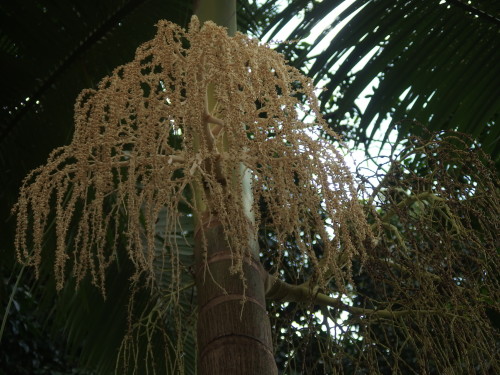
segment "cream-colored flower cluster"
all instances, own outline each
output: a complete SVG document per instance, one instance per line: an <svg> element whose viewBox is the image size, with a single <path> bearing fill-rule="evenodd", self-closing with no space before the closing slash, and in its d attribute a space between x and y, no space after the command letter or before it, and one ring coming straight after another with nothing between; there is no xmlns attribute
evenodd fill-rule
<svg viewBox="0 0 500 375"><path fill-rule="evenodd" d="M138 271L153 274L155 223L160 212L169 212L165 232L179 232L180 202L188 206L200 221L213 216L221 222L233 249L235 272L241 267L241 259L262 224L261 209L265 208L266 223L272 226L282 253L288 240L293 239L307 261L316 266L320 275L326 272L340 281L348 274L343 267L358 249L368 230L356 197L349 171L330 140L338 137L329 131L321 118L311 82L288 64L280 54L241 34L229 38L224 28L208 22L201 26L194 17L187 31L172 23L161 21L154 39L140 46L133 61L117 68L100 82L96 90L83 90L75 104L75 132L71 144L52 151L46 164L31 172L25 180L15 209L17 213L17 250L20 259L38 268L41 261L43 237L51 222L55 222L56 243L55 273L59 289L70 272L80 281L90 272L93 282L103 289L105 269L116 257L120 241L125 242L128 254ZM324 248L321 262L311 249L315 241L322 241ZM245 189L250 189L252 199L245 201ZM307 111L310 122L300 120ZM243 175L252 183L244 187ZM165 243L166 247L175 248L176 243Z"/></svg>

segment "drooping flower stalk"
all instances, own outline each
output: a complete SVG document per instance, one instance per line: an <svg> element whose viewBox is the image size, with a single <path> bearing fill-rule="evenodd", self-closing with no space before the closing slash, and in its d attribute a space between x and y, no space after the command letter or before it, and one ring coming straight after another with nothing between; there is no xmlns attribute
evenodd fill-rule
<svg viewBox="0 0 500 375"><path fill-rule="evenodd" d="M260 209L264 204L278 239L294 238L308 260L318 265L318 258L309 248L304 235L313 229L325 244L323 268L333 269L339 282L346 274L336 263L341 241L343 253L352 255L358 252L356 243L365 237L367 230L360 208L355 202L355 193L350 174L339 152L332 146L331 138L337 139L336 135L328 131L320 116L311 82L293 68L286 65L282 56L241 33L229 38L224 29L208 21L202 28L194 17L187 32L170 22L160 21L155 38L139 47L133 61L116 69L100 82L96 90L83 90L75 104L75 132L71 143L53 151L46 164L34 170L26 177L16 207L18 227L16 241L19 259L37 267L40 263L43 235L51 212L55 213L57 241L55 273L59 288L63 285L69 267L79 282L89 271L95 284L104 288L104 271L116 255L114 245L109 239L118 237L120 224L126 224L128 253L138 270L152 273L154 224L160 210L167 206L169 218L167 231L178 230L179 203L186 203L196 215L205 212L220 220L227 237L232 239L235 272L250 239L260 224ZM252 177L253 209L255 217L253 234L247 230L248 222L240 184L227 182L228 177L240 174L242 165ZM212 114L207 109L207 88L213 84L216 104ZM197 202L186 197L185 191L203 185ZM308 106L310 122L300 121L303 98ZM348 232L342 227L358 228ZM223 137L226 145L219 145Z"/></svg>
<svg viewBox="0 0 500 375"><path fill-rule="evenodd" d="M181 204L188 207L196 221L195 252L198 290L207 285L205 280L212 280L224 295L229 285L222 285L209 266L213 257L222 259L228 277L239 281L238 299L255 301L265 316L263 289L258 298L245 292L258 278L262 288L264 284L257 245L257 235L265 211L266 225L272 226L278 242L277 259L283 256L288 241L294 241L302 252L304 261L315 267L315 281L319 287L333 278L341 288L350 277L350 259L362 249L361 243L369 233L349 172L339 152L331 143L339 138L327 128L321 117L311 82L287 64L281 55L241 34L229 38L225 29L207 21L202 27L194 17L187 31L169 22L161 21L154 39L140 46L133 61L117 68L93 90L83 90L75 104L75 132L71 143L52 152L46 164L34 170L26 177L15 209L17 213L16 245L19 259L38 268L42 259L42 242L51 214L55 215L57 243L54 270L58 288L62 288L69 271L79 282L89 273L95 285L105 291L105 270L118 254L118 238L125 238L128 255L137 269L136 280L144 273L152 284L156 281L155 258L174 254L168 261L175 264L177 243L167 237L163 245L170 250L159 255L155 248L156 222L161 213L168 213L164 233L182 232L179 222ZM323 247L321 260L310 245L320 241ZM264 352L272 351L267 337ZM209 106L208 91L214 104ZM216 233L217 241L209 240ZM216 241L222 249L214 248Z"/></svg>

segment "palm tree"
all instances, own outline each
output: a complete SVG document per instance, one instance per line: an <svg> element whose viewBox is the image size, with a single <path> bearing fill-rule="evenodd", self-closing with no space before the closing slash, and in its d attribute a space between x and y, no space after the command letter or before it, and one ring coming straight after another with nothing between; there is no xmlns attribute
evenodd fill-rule
<svg viewBox="0 0 500 375"><path fill-rule="evenodd" d="M159 355L164 354L166 358L170 358L173 362L168 365L173 371L181 369L185 369L189 373L193 371L193 365L195 361L193 359L193 342L192 338L193 332L188 329L189 324L180 325L162 324L161 320L170 313L170 323L182 317L185 318L185 313L187 309L191 308L189 294L179 293L179 291L191 290L191 282L185 279L185 274L182 276L175 275L175 268L166 269L162 259L160 259L160 266L154 262L153 267L153 274L157 268L167 272L163 272L163 278L160 283L161 287L157 289L157 295L153 298L139 288L133 288L136 295L134 305L129 306L133 316L138 316L136 325L129 326L129 337L122 343L121 352L121 359L131 359L132 363L138 356L142 355L149 356L150 359L154 358L158 358ZM359 316L363 316L370 313L374 320L385 318L397 311L381 306L375 306L378 312L366 305L366 299L359 307L345 305L340 299L336 299L324 294L318 293L314 298L311 292L318 292L317 289L306 287L307 283L299 287L296 287L305 281L303 274L302 280L287 280L293 281L296 286L290 283L284 283L279 279L268 275L263 279L273 281L261 285L261 289L257 295L248 294L249 300L254 300L258 302L253 304L246 301L243 308L239 305L239 301L234 306L232 313L218 316L219 318L230 319L230 317L245 313L248 313L249 306L263 306L263 293L267 288L267 297L272 300L293 301L303 301L307 300L311 302L320 303L324 306L333 306L339 309L344 309L350 313ZM201 254L212 251L218 242L218 251L214 257L221 260L226 263L239 258L232 258L227 254L231 254L229 247L233 246L230 241L221 240L221 232L227 232L231 227L229 222L226 222L226 226L219 224L214 225L214 220L204 221L202 219L204 209L198 207L197 216L199 221L208 225L202 230L196 232L203 237L198 237L196 253ZM164 244L170 241L175 241L180 243L183 238L190 235L194 235L194 228L187 223L184 223L179 226L171 226L172 219L189 221L189 214L182 217L176 218L171 211L165 213L163 210L161 215L157 210L157 221L153 229L145 235L153 234L157 237L150 238L150 242ZM197 283L197 293L202 295L206 292L202 289L207 287L208 291L218 291L218 296L214 298L224 298L225 293L235 286L244 286L241 282L240 277L243 276L247 283L253 285L251 282L252 278L255 277L257 270L257 275L263 271L252 265L254 261L251 260L242 262L242 266L245 270L239 273L237 272L233 275L226 275L223 273L220 279L213 277L213 284L206 283L207 277L202 280L198 277ZM88 345L84 346L83 350L87 352L87 357L94 357L94 359L100 360L104 357L103 353L106 353L107 340L108 336L114 336L112 334L99 337L98 341L103 346L92 346L90 349ZM391 201L400 208L414 203L412 196L418 196L424 201L433 203L434 208L435 199L430 195L425 198L421 195L426 192L416 191L409 195L408 199L399 198L395 198ZM216 195L216 191L205 190L209 193L204 192L204 188L200 185L212 183L215 186L214 180L203 181L199 180L198 184L194 183L192 192L186 192L188 202L196 201L195 194L209 194ZM119 280L114 280L115 285L106 285L106 289L109 297L117 300L128 294L127 290L123 291L123 283ZM179 264L185 265L189 265L189 254L192 252L189 239L185 245L177 245L176 249L178 258L183 258ZM79 298L89 292L88 298L95 298L82 283L80 287L80 292L75 296L73 292L73 285L68 285L64 286L63 296L67 298ZM277 234L274 232L278 229L274 228L272 233L268 233L267 239L278 245L278 254L283 243L289 243L288 239L279 234L279 229ZM119 259L119 265L123 270L117 275L122 275L126 280L127 276L134 276L134 267L130 267L127 259ZM112 311L106 311L103 316L112 317L110 323L117 316L127 317L127 312L119 311L124 309L117 304L115 304ZM78 321L79 315L81 312L81 307L75 307L75 303L66 303L67 310L74 321ZM146 322L157 321L158 325L153 325L152 335L141 336L141 323ZM228 363L229 359L240 358L246 357L241 355L234 355L224 356L225 353L220 354L221 349L218 345L214 345L215 349L212 351L220 353L213 358L217 358ZM265 338L263 341L264 353L270 351L270 343L268 335L268 328L264 325L260 335ZM249 361L241 364L244 368L260 363L258 358L268 358L265 353L262 357L257 351L257 357L253 359L249 355L245 358ZM390 235L387 240L392 244L383 246L384 249L391 249L395 241L397 241L397 234L392 227L388 227ZM399 309L396 315L406 314L411 315L410 313L419 310L423 310L422 308L425 304L418 306L413 305L406 309ZM419 281L421 282L443 277L445 277L436 271L439 276L436 276L433 272L430 276L425 273L419 273ZM253 319L254 324L261 322L255 318L263 315L257 311L249 314L250 319L242 318L241 321L247 322ZM257 202L265 212L273 212L270 206L270 201L265 200ZM401 270L404 270L411 266L411 263L405 263L405 259L399 259L395 267L400 267ZM95 303L95 309L90 309L90 312L102 316L104 309L112 307L108 304L107 307L100 311L99 304ZM203 262L203 257L210 258L210 255L205 255L197 260L198 264L193 267L198 276L202 273L197 272ZM207 321L203 326L206 327L213 323L218 330L220 327L213 318L206 320L199 319L199 322ZM379 214L383 217L392 217L396 214L388 206L385 210L385 213ZM483 280L484 285L488 285L486 294L489 298L493 296L493 290L487 280ZM246 291L252 294L252 288L248 288L239 289L236 287L236 290L228 294L240 294ZM130 12L131 7L140 7L141 2L132 2L129 6L122 9L123 12ZM262 365L262 372L268 371L273 374L272 366L268 363L264 362ZM326 278L333 277L336 283L336 288L341 289L343 284L341 278L335 278L333 274ZM280 260L283 262L291 262L285 269L287 274L294 265L294 261L292 261L290 255L290 259ZM324 248L327 244L326 236L323 236L319 242L323 243L318 251L325 252ZM215 168L216 171L221 166L215 159L211 166L207 164L206 169ZM207 114L214 115L216 109L212 108L211 101L209 98ZM272 257L266 258L266 254L261 254L269 262L267 270L272 269L273 265L273 261ZM385 337L392 336L386 332L394 332L396 326L391 326L385 332ZM468 279L475 280L480 272L480 268L473 275L468 275ZM346 342L345 344L346 348L356 351L357 344L350 345ZM31 95L29 101L24 103L24 105L35 100L35 108L37 95ZM134 350L138 350L135 356L126 354L128 349ZM388 302L395 298L396 292L392 295L385 295ZM437 210L431 210L432 216L421 216L432 221L433 216ZM428 270L436 267L436 263L431 265L427 264L423 268ZM401 224L390 223L397 231L400 226L405 227ZM210 338L206 338L202 337L201 339L208 343L215 342ZM298 236L294 241L300 244L301 240L305 243L308 242L302 239ZM162 229L169 228L170 230L164 235L160 234ZM211 333L216 337L221 336L220 332L215 331ZM177 304L174 308L172 303L165 303L165 300L170 301L175 301ZM88 331L81 330L79 334L88 335ZM179 213L185 212L186 208L179 207ZM73 332L74 338L78 338L79 331ZM372 337L371 331L366 331L368 332L364 337ZM104 202L113 208L113 201ZM448 225L451 221L445 219L444 226ZM243 346L235 349L240 354ZM173 134L172 142L175 143L177 138ZM213 118L211 121L215 121L215 127L218 123L218 120ZM278 219L277 212L274 213L274 220ZM243 227L239 230L244 233L247 229ZM118 237L112 236L112 240L118 241ZM258 109L264 104L256 103ZM117 344L108 346L112 348L116 348ZM442 206L441 209L447 211L446 206ZM468 333L469 337L474 337L473 333ZM124 303L120 306L126 306L127 297ZM429 288L434 284L430 283L426 286ZM98 284L103 280L95 279ZM176 160L172 158L172 164L175 164ZM185 349L183 353L179 352L181 348ZM189 18L184 13L185 21ZM6 47L13 47L8 42ZM404 230L400 228L399 232L404 233ZM73 239L78 236L77 234L73 234ZM387 183L390 179L386 179L383 183ZM479 352L478 357L485 353ZM22 116L28 116L26 111ZM224 148L224 143L218 146ZM286 248L287 252L290 254L290 249ZM115 271L113 268L110 272L113 274ZM172 283L177 286L172 289ZM393 182L399 179L394 177ZM206 304L212 307L207 300ZM424 316L428 313L421 312ZM205 313L210 309L204 309ZM177 344L171 342L177 340ZM456 297L455 292L451 293ZM450 364L451 367L457 364ZM218 100L222 102L222 97ZM220 291L224 291L221 296ZM449 218L454 219L453 215ZM142 237L139 242L144 240ZM121 289L122 293L117 292ZM112 342L113 337L109 338ZM13 113L19 116L19 113ZM487 190L491 188L488 185ZM482 225L486 228L488 225ZM164 298L167 293L167 299ZM203 310L203 304L200 308ZM441 316L440 319L446 319ZM254 338L260 341L260 338ZM119 247L120 243L115 246ZM315 276L319 277L320 273ZM375 299L370 302L374 303ZM273 2L269 2L271 6ZM146 217L146 225L147 223L147 215ZM409 228L413 227L409 224ZM487 229L485 233L489 233ZM155 250L158 248L153 246ZM126 270L130 268L130 272ZM198 339L200 343L200 335ZM141 350L141 342L143 345ZM114 65L109 66L114 68ZM391 190L387 189L388 193ZM177 297L174 296L177 292ZM168 206L172 209L174 207ZM323 215L325 213L320 211ZM491 262L494 264L495 260ZM137 336L133 337L135 333ZM182 161L180 158L178 161ZM347 228L349 225L345 225ZM236 275L236 281L234 278ZM128 9L125 11L123 9Z"/></svg>

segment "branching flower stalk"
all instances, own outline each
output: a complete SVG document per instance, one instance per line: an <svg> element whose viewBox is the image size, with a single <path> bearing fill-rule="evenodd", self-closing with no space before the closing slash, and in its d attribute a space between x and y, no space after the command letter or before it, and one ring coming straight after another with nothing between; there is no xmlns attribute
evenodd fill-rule
<svg viewBox="0 0 500 375"><path fill-rule="evenodd" d="M226 373L234 369L244 350L248 373L277 374L266 307L264 284L267 272L260 263L257 237L263 218L272 225L281 246L276 249L277 259L284 256L287 240L297 243L305 263L313 265L314 286L325 287L332 278L341 290L352 277L350 263L353 256L363 256L363 242L371 233L357 199L352 177L340 154L331 143L339 137L328 129L321 117L311 81L286 64L282 56L241 33L229 38L225 29L209 21L202 25L194 16L187 31L172 23L161 21L154 39L140 46L133 61L117 68L100 82L96 90L83 90L75 104L75 131L71 144L52 151L46 164L32 171L24 181L15 210L17 214L16 250L20 261L39 269L43 256L42 240L51 217L55 216L56 244L54 270L58 290L71 275L78 285L88 275L105 296L107 267L121 255L123 241L129 258L135 266L129 316L133 310L133 295L140 281L146 279L149 287L158 285L163 273L154 266L163 263L169 265L171 283L169 293L162 294L172 307L175 332L169 328L155 329L164 315L147 314L145 332L147 339L146 358L153 360L152 337L157 333L170 343L169 331L176 336L177 342L172 348L182 369L179 293L182 289L182 275L187 265L180 263L179 247L174 235L166 235L160 252L155 245L158 229L167 234L184 233L179 221L188 209L194 219L194 270L198 301L198 365L200 373ZM142 325L133 324L129 317L129 331L120 349L120 362L137 364L139 351L133 348L141 335ZM326 244L318 255L310 245L315 240ZM310 123L299 120L303 112L309 113ZM164 228L156 227L161 216ZM253 342L251 352L245 348Z"/></svg>
<svg viewBox="0 0 500 375"><path fill-rule="evenodd" d="M75 107L75 131L71 144L52 151L46 164L32 171L24 181L15 210L17 217L16 246L19 260L38 269L42 259L42 239L51 215L56 215L56 242L54 272L59 290L69 275L75 277L78 284L88 273L95 285L105 292L105 270L117 258L119 238L125 233L127 253L137 269L136 279L144 272L154 284L154 247L155 223L161 210L166 208L168 216L165 232L179 232L180 204L188 205L200 225L215 219L221 223L232 252L232 273L243 273L242 259L249 253L249 244L255 243L261 220L260 207L265 206L280 244L293 237L306 260L316 267L316 280L321 285L325 273L341 287L350 276L349 260L362 252L361 242L369 235L370 229L358 204L352 178L340 154L332 145L331 139L338 139L337 135L328 130L320 114L311 82L286 63L282 56L241 33L229 38L224 29L208 21L202 27L194 17L187 31L169 22L160 21L155 38L139 47L133 61L114 70L112 75L103 79L96 90L84 90L78 98ZM316 238L325 244L321 261L308 244ZM305 124L299 120L299 110L303 98L312 121ZM212 89L216 105L211 112L207 106L207 92ZM251 195L244 192L243 175L251 182ZM175 248L176 243L165 243L166 247ZM331 229L327 229L325 221L328 217ZM338 263L341 248L343 263ZM276 250L282 255L283 245Z"/></svg>

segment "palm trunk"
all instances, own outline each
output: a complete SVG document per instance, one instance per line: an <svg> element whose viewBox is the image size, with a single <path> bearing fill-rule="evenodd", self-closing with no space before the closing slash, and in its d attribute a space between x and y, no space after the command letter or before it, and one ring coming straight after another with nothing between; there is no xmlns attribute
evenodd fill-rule
<svg viewBox="0 0 500 375"><path fill-rule="evenodd" d="M247 374L272 375L277 374L277 367L274 359L270 323L266 309L263 270L260 264L258 250L254 245L249 243L249 256L244 259L244 284L240 273L231 274L230 270L232 261L230 245L227 240L221 223L208 213L208 206L207 213L196 218L197 224L195 239L195 257L196 281L198 300L198 325L197 329L198 349L198 367L200 375L233 374ZM211 20L220 25L227 27L230 35L236 32L236 0L198 0L196 13L201 22ZM246 187L246 201L251 201L252 197L248 175L242 173L228 178L230 188L240 178ZM208 96L210 111L213 106L212 94L209 89ZM249 204L247 219L252 220Z"/></svg>
<svg viewBox="0 0 500 375"><path fill-rule="evenodd" d="M197 231L196 239L196 281L199 307L198 326L199 374L254 374L265 375L278 374L273 354L270 325L266 310L264 285L259 262L249 257L245 259L244 265L245 287L239 274L230 274L231 258L231 251L225 238L222 226L218 221L212 220ZM207 258L203 257L203 241L207 245Z"/></svg>

